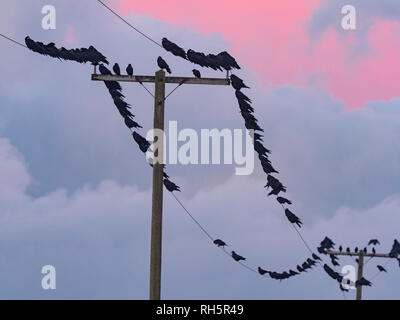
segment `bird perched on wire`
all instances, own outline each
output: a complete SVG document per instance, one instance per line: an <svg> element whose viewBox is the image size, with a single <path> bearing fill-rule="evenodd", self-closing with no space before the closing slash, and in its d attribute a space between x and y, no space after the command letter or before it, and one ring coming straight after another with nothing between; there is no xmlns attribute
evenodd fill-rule
<svg viewBox="0 0 400 320"><path fill-rule="evenodd" d="M212 242L219 247L224 247L228 245L223 241L221 239L217 239Z"/></svg>
<svg viewBox="0 0 400 320"><path fill-rule="evenodd" d="M372 249L373 254L375 255L376 253L376 251L374 247Z"/></svg>
<svg viewBox="0 0 400 320"><path fill-rule="evenodd" d="M246 260L247 259L239 255L234 251L232 251L231 254L233 259L236 261Z"/></svg>
<svg viewBox="0 0 400 320"><path fill-rule="evenodd" d="M355 253L358 253L358 248L357 246L354 250Z"/></svg>
<svg viewBox="0 0 400 320"><path fill-rule="evenodd" d="M349 253L350 253L350 248L346 248L346 252Z"/></svg>
<svg viewBox="0 0 400 320"><path fill-rule="evenodd" d="M299 218L288 209L286 207L285 212L285 214L288 219L291 223L295 224L300 228L301 228L302 222Z"/></svg>
<svg viewBox="0 0 400 320"><path fill-rule="evenodd" d="M379 240L377 239L372 239L368 242L368 246L372 244L372 245L376 245L375 246L380 244Z"/></svg>
<svg viewBox="0 0 400 320"><path fill-rule="evenodd" d="M372 283L363 277L362 277L358 280L357 280L355 284L356 284L356 287L363 286L371 286L372 284Z"/></svg>
<svg viewBox="0 0 400 320"><path fill-rule="evenodd" d="M179 186L178 186L174 183L169 180L170 179L164 178L164 185L167 189L167 190L171 192L178 191L180 192L181 191Z"/></svg>
<svg viewBox="0 0 400 320"><path fill-rule="evenodd" d="M173 55L178 56L186 60L187 59L185 50L176 44L164 37L163 39L162 37L162 45L164 49L172 53Z"/></svg>
<svg viewBox="0 0 400 320"><path fill-rule="evenodd" d="M131 76L133 76L133 68L131 64L129 64L126 69L127 74Z"/></svg>
<svg viewBox="0 0 400 320"><path fill-rule="evenodd" d="M241 90L243 88L250 88L245 84L244 84L243 80L235 75L233 73L230 78L231 80L231 84L235 90Z"/></svg>
<svg viewBox="0 0 400 320"><path fill-rule="evenodd" d="M363 250L364 252L365 255L367 252L367 248L365 246Z"/></svg>
<svg viewBox="0 0 400 320"><path fill-rule="evenodd" d="M147 140L135 131L132 134L135 141L138 145L140 149L143 153L146 153L151 145Z"/></svg>
<svg viewBox="0 0 400 320"><path fill-rule="evenodd" d="M339 248L339 252L342 252L343 250L342 246L340 244Z"/></svg>
<svg viewBox="0 0 400 320"><path fill-rule="evenodd" d="M312 257L315 261L316 260L322 261L320 257L314 253L313 252Z"/></svg>
<svg viewBox="0 0 400 320"><path fill-rule="evenodd" d="M298 267L296 267L299 272L307 272L307 271L303 269L303 268L298 265L296 266Z"/></svg>
<svg viewBox="0 0 400 320"><path fill-rule="evenodd" d="M124 121L126 125L129 129L136 128L142 128L142 126L140 126L137 122L133 120L128 116L127 115L124 119Z"/></svg>
<svg viewBox="0 0 400 320"><path fill-rule="evenodd" d="M121 74L120 72L120 68L118 64L119 63L115 63L113 66L113 70L116 75L120 75Z"/></svg>
<svg viewBox="0 0 400 320"><path fill-rule="evenodd" d="M195 77L197 78L201 78L201 74L199 70L195 69L192 70L192 71Z"/></svg>
<svg viewBox="0 0 400 320"><path fill-rule="evenodd" d="M258 267L258 271L260 275L266 275L264 274L269 273L269 271L265 270L260 267Z"/></svg>
<svg viewBox="0 0 400 320"><path fill-rule="evenodd" d="M164 69L169 73L171 74L171 70L169 66L164 59L160 56L159 56L157 60L157 65L158 63L159 68Z"/></svg>
<svg viewBox="0 0 400 320"><path fill-rule="evenodd" d="M387 271L383 266L379 265L377 265L378 270L381 272L387 272Z"/></svg>
<svg viewBox="0 0 400 320"><path fill-rule="evenodd" d="M286 204L291 205L292 203L291 201L283 197L278 197L276 198L279 203L282 204Z"/></svg>

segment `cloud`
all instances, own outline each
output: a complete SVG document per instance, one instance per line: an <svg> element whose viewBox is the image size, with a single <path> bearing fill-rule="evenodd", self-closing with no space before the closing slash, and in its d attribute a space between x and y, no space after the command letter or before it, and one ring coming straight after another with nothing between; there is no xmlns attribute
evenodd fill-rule
<svg viewBox="0 0 400 320"><path fill-rule="evenodd" d="M232 52L240 61L251 69L265 86L272 85L318 86L327 90L337 99L343 100L348 108L362 107L369 102L377 100L389 100L398 96L399 66L396 57L400 53L398 10L391 10L395 5L395 1L356 1L356 6L360 13L357 17L361 32L345 32L339 28L342 17L340 3L346 3L342 1L264 1L236 2L221 1L217 3L207 0L194 9L193 4L171 1L160 4L154 1L134 2L123 0L117 0L112 3L119 4L120 9L126 16L132 13L151 15L156 19L180 26L193 28L206 34L219 33L232 44ZM211 50L208 46L203 47L194 41L179 43L185 47L207 52ZM174 35L164 34L174 40ZM229 15L229 19L220 18ZM209 8L213 8L211 15ZM196 15L192 16L195 9Z"/></svg>
<svg viewBox="0 0 400 320"><path fill-rule="evenodd" d="M70 195L60 189L39 198L27 197L19 188L13 192L21 196L13 202L14 210L4 211L4 199L0 198L0 273L1 277L0 298L8 299L146 299L148 292L148 271L150 231L150 209L151 197L149 191L140 192L135 186L123 186L111 181L104 181L94 188L83 187ZM281 283L255 275L242 268L213 245L190 219L168 193L166 193L164 211L163 299L342 299L336 283L326 276L320 268L292 280ZM191 199L178 195L187 207L214 237L220 237L228 243L230 250L235 250L247 258L249 265L256 267L260 265L275 270L285 270L293 267L309 255L282 213L279 207L265 197L263 190L247 179L236 177L210 191L201 192ZM381 239L382 251L389 250L394 237L398 236L396 224L400 200L400 195L394 195L365 210L356 210L349 207L341 207L331 219L321 219L315 223L307 222L302 230L311 246L315 247L326 234L338 243L351 246L362 245L372 237ZM388 264L389 275L375 277L375 260L366 266L366 278L373 278L374 286L363 293L365 298L381 299L390 298L399 294L398 288L389 285L399 279L397 263ZM40 286L42 265L52 264L56 267L57 290L45 291ZM20 159L14 158L13 163L20 168L16 175L27 171ZM0 143L1 154L5 154L6 146ZM352 264L351 260L340 259L343 264Z"/></svg>

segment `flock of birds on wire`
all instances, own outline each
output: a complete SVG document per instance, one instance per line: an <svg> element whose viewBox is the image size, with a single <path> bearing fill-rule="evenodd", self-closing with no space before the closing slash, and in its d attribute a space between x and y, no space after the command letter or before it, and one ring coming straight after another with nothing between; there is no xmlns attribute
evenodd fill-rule
<svg viewBox="0 0 400 320"><path fill-rule="evenodd" d="M244 120L245 126L251 133L253 139L254 149L257 154L263 170L267 177L267 183L265 187L269 191L268 196L276 196L276 201L283 207L285 215L291 224L301 227L302 221L288 207L293 203L280 194L286 192L286 188L280 180L273 175L280 173L273 167L269 157L270 151L263 144L263 131L254 115L254 110L251 99L241 90L250 88L237 76L231 73L230 81L239 105L240 113ZM62 60L69 60L84 63L89 62L94 65L99 65L99 70L102 75L112 75L111 71L104 65L109 63L105 56L92 46L88 48L67 49L63 47L57 48L53 42L46 44L32 40L28 35L24 40L29 49L38 53ZM224 51L218 54L205 54L190 49L186 51L166 38L162 38L162 45L165 50L194 64L204 67L227 72L240 68L237 62L228 52ZM131 131L134 140L143 154L149 150L151 143L135 130L142 128L135 120L135 116L131 111L131 105L126 102L119 81L104 81L116 107L123 118L125 124ZM313 252L312 256L302 263L296 266L296 268L281 272L271 271L258 266L258 273L263 276L268 274L272 279L283 280L306 272L318 264L322 264L322 258ZM328 264L324 263L323 268L330 277L339 282L341 291L348 291L343 285L344 276L331 268ZM334 249L335 243L326 236L317 249L320 254L327 255L327 251ZM164 170L164 177L163 184L169 192L180 191L180 187L170 180L168 175ZM400 267L400 243L395 239L389 256L398 260ZM167 63L161 56L157 60L158 67L171 73L171 69ZM355 286L371 286L371 282L363 277L355 282ZM238 262L245 261L246 258L231 250L231 257ZM224 250L227 245L222 239L215 239L214 244ZM333 266L339 266L337 255L329 254L330 259ZM126 74L133 77L133 68L130 63L126 68ZM120 66L116 63L113 67L114 74L121 75ZM380 245L377 239L371 239L367 245ZM201 78L200 70L194 69L192 71L195 77ZM378 270L382 272L388 272L383 266L377 265ZM350 248L345 248L346 253L351 253ZM343 247L339 246L339 251L344 252ZM367 246L362 250L367 254ZM372 254L375 254L375 248L372 248ZM350 284L348 278L344 284ZM353 252L358 253L358 247Z"/></svg>

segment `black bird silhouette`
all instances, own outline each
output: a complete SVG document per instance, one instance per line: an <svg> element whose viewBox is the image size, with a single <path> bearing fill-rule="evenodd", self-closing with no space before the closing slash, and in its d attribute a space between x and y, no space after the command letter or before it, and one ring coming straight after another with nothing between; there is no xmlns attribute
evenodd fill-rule
<svg viewBox="0 0 400 320"><path fill-rule="evenodd" d="M296 266L298 267L296 267L299 272L307 272L305 270L298 265Z"/></svg>
<svg viewBox="0 0 400 320"><path fill-rule="evenodd" d="M282 204L287 204L291 205L292 203L291 201L283 197L278 197L276 198L279 203Z"/></svg>
<svg viewBox="0 0 400 320"><path fill-rule="evenodd" d="M167 190L171 192L178 191L180 192L180 187L178 186L174 183L169 180L170 179L164 178L164 185L167 189Z"/></svg>
<svg viewBox="0 0 400 320"><path fill-rule="evenodd" d="M300 273L293 271L295 270L290 269L289 271L289 275L292 276L298 275Z"/></svg>
<svg viewBox="0 0 400 320"><path fill-rule="evenodd" d="M365 246L363 250L364 252L365 255L367 252L367 248Z"/></svg>
<svg viewBox="0 0 400 320"><path fill-rule="evenodd" d="M368 246L372 244L372 245L376 245L375 246L380 244L379 240L377 239L372 239L368 242Z"/></svg>
<svg viewBox="0 0 400 320"><path fill-rule="evenodd" d="M132 134L135 141L139 146L140 150L144 153L146 153L149 148L151 144L143 137L135 131Z"/></svg>
<svg viewBox="0 0 400 320"><path fill-rule="evenodd" d="M113 70L116 75L120 75L121 74L120 72L120 68L118 64L119 63L115 63L113 66Z"/></svg>
<svg viewBox="0 0 400 320"><path fill-rule="evenodd" d="M111 71L106 67L102 64L99 65L99 70L102 75L112 75Z"/></svg>
<svg viewBox="0 0 400 320"><path fill-rule="evenodd" d="M371 286L372 284L372 283L363 277L361 277L359 281L358 279L355 284L356 284L356 287L361 286Z"/></svg>
<svg viewBox="0 0 400 320"><path fill-rule="evenodd" d="M341 282L343 278L340 274L336 272L326 264L323 265L324 269L329 276L338 281Z"/></svg>
<svg viewBox="0 0 400 320"><path fill-rule="evenodd" d="M354 251L356 252L354 253L358 253L358 247L356 247Z"/></svg>
<svg viewBox="0 0 400 320"><path fill-rule="evenodd" d="M288 209L286 207L285 212L285 214L288 219L290 222L296 224L300 229L302 224L301 220Z"/></svg>
<svg viewBox="0 0 400 320"><path fill-rule="evenodd" d="M225 242L220 239L217 239L212 242L219 247L223 247L227 246Z"/></svg>
<svg viewBox="0 0 400 320"><path fill-rule="evenodd" d="M241 90L243 88L249 88L248 86L244 84L243 80L236 76L237 75L232 74L230 78L231 78L231 84L234 88L236 90Z"/></svg>
<svg viewBox="0 0 400 320"><path fill-rule="evenodd" d="M346 248L346 252L349 253L350 253L350 248Z"/></svg>
<svg viewBox="0 0 400 320"><path fill-rule="evenodd" d="M395 239L390 252L389 255L392 258L397 258L400 254L400 243Z"/></svg>
<svg viewBox="0 0 400 320"><path fill-rule="evenodd" d="M142 126L141 126L136 122L130 118L125 116L124 121L127 127L131 129L134 128L142 128Z"/></svg>
<svg viewBox="0 0 400 320"><path fill-rule="evenodd" d="M165 38L166 37L162 38L162 45L164 48L166 50L177 56L181 57L186 60L187 59L185 50L174 43Z"/></svg>
<svg viewBox="0 0 400 320"><path fill-rule="evenodd" d="M378 270L381 272L387 272L387 271L383 266L379 265L377 265Z"/></svg>
<svg viewBox="0 0 400 320"><path fill-rule="evenodd" d="M269 273L269 271L265 270L260 267L258 267L258 272L262 275L263 275L267 273Z"/></svg>
<svg viewBox="0 0 400 320"><path fill-rule="evenodd" d="M250 103L252 102L250 98L239 90L236 90L235 93L237 99L242 101L246 101L246 102Z"/></svg>
<svg viewBox="0 0 400 320"><path fill-rule="evenodd" d="M376 251L374 247L372 249L373 254L375 255L376 253Z"/></svg>
<svg viewBox="0 0 400 320"><path fill-rule="evenodd" d="M340 244L339 248L339 252L342 252L343 250L342 246Z"/></svg>
<svg viewBox="0 0 400 320"><path fill-rule="evenodd" d="M157 65L158 63L159 68L164 69L169 73L171 74L171 72L170 68L164 59L160 56L159 56L157 60Z"/></svg>
<svg viewBox="0 0 400 320"><path fill-rule="evenodd" d="M131 76L133 76L133 68L131 64L129 64L126 69L127 74Z"/></svg>
<svg viewBox="0 0 400 320"><path fill-rule="evenodd" d="M192 71L196 78L201 78L201 74L199 70L195 69L192 70Z"/></svg>
<svg viewBox="0 0 400 320"><path fill-rule="evenodd" d="M321 246L321 248L326 249L333 249L335 244L331 239L326 236L320 244Z"/></svg>
<svg viewBox="0 0 400 320"><path fill-rule="evenodd" d="M331 254L330 256L332 265L337 266L341 265L337 262L338 258L339 257L335 257L337 256Z"/></svg>
<svg viewBox="0 0 400 320"><path fill-rule="evenodd" d="M349 290L350 289L345 289L342 284L341 282L340 286L340 290L344 292L348 292Z"/></svg>
<svg viewBox="0 0 400 320"><path fill-rule="evenodd" d="M232 258L237 261L246 260L245 258L241 256L236 253L234 252L236 251L232 251L231 254L232 254Z"/></svg>
<svg viewBox="0 0 400 320"><path fill-rule="evenodd" d="M315 261L316 260L322 261L320 257L314 253L313 252L312 257Z"/></svg>

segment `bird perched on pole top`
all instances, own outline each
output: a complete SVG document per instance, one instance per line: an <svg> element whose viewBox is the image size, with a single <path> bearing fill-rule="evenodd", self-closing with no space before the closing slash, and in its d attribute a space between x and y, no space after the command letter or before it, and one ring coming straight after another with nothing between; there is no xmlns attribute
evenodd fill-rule
<svg viewBox="0 0 400 320"><path fill-rule="evenodd" d="M133 76L133 69L131 64L129 64L126 69L126 71L128 75Z"/></svg>
<svg viewBox="0 0 400 320"><path fill-rule="evenodd" d="M171 70L169 66L164 59L160 56L159 56L157 60L157 65L158 63L159 68L164 69L170 74L171 74Z"/></svg>
<svg viewBox="0 0 400 320"><path fill-rule="evenodd" d="M120 68L118 64L119 63L115 63L113 66L113 70L116 75L120 75L121 74L120 72Z"/></svg>

